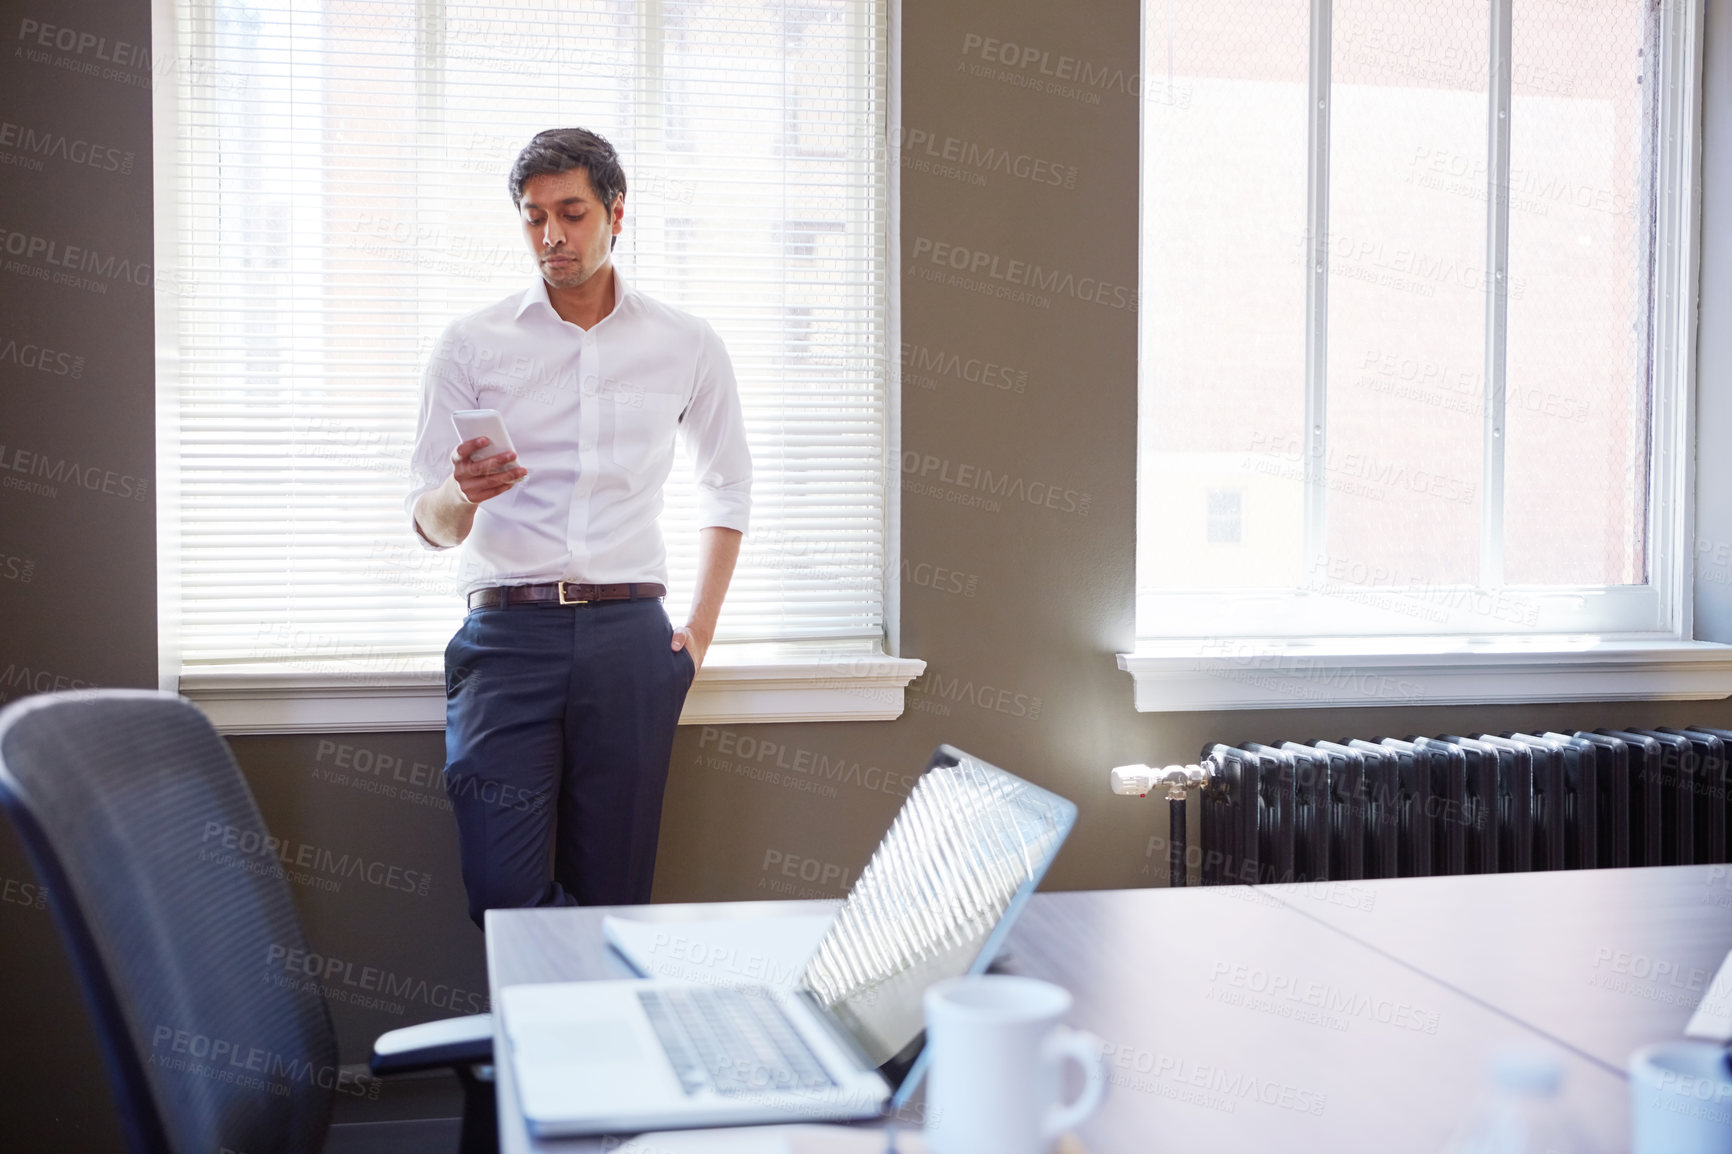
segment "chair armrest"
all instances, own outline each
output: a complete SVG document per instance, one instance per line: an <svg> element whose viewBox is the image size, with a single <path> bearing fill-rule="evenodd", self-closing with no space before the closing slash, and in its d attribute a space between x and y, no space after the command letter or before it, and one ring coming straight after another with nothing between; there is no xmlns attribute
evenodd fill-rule
<svg viewBox="0 0 1732 1154"><path fill-rule="evenodd" d="M376 1038L369 1067L375 1075L383 1076L444 1067L458 1067L491 1062L493 1051L493 1018L489 1013L440 1020L390 1031Z"/></svg>

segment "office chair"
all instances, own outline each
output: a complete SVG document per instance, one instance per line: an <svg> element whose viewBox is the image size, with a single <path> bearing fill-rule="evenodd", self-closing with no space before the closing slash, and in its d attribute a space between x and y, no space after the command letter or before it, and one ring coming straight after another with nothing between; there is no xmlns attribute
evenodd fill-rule
<svg viewBox="0 0 1732 1154"><path fill-rule="evenodd" d="M98 689L28 697L0 710L0 800L44 886L93 1018L130 1149L137 1154L232 1151L312 1154L324 1145L336 1092L356 1093L357 1076L340 1067L332 1022L321 994L270 981L269 960L306 943L258 809L225 743L195 706L171 693ZM464 1154L495 1147L492 1089L471 1067L492 1061L490 1014L394 1030L377 1040L371 1067L380 1075L449 1065L464 1080Z"/></svg>

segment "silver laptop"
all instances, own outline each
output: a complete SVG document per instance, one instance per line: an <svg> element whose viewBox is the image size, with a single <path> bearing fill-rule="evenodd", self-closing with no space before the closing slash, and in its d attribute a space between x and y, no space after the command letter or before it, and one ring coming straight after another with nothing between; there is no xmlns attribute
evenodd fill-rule
<svg viewBox="0 0 1732 1154"><path fill-rule="evenodd" d="M872 1117L901 1104L913 1091L922 1073L922 992L938 980L986 969L1076 821L1074 804L950 746L940 746L832 922L793 990L648 979L507 986L499 1001L521 1106L531 1133L539 1137L785 1121L839 1120Z"/></svg>

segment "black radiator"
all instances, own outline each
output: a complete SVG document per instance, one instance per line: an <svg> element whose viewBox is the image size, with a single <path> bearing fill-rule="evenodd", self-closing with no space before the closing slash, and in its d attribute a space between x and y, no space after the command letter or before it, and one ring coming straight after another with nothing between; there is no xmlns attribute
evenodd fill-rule
<svg viewBox="0 0 1732 1154"><path fill-rule="evenodd" d="M1200 767L1200 851L1190 855L1205 885L1337 880L1727 862L1728 767L1732 730L1665 729L1488 734L1206 747ZM1175 885L1185 885L1183 786L1174 792Z"/></svg>

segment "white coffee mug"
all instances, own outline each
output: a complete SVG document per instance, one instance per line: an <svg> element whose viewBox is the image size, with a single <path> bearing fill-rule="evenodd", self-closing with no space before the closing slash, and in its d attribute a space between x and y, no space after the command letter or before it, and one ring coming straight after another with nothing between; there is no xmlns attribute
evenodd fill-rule
<svg viewBox="0 0 1732 1154"><path fill-rule="evenodd" d="M949 980L935 984L924 993L924 1010L930 1063L927 1076L925 1137L932 1154L1048 1154L1058 1136L1083 1121L1098 1107L1106 1084L1100 1039L1059 1024L1072 1006L1071 994L1059 986L1032 978L990 974ZM1073 1103L1061 1103L1064 1060L1076 1062L1086 1077L1083 1091Z"/></svg>
<svg viewBox="0 0 1732 1154"><path fill-rule="evenodd" d="M1678 1041L1644 1047L1634 1054L1629 1063L1632 1128L1632 1154L1732 1154L1732 1072L1725 1047L1710 1042Z"/></svg>

